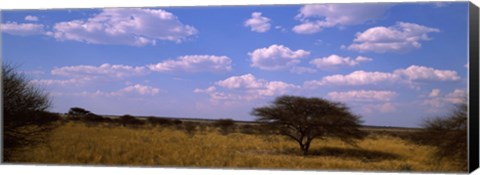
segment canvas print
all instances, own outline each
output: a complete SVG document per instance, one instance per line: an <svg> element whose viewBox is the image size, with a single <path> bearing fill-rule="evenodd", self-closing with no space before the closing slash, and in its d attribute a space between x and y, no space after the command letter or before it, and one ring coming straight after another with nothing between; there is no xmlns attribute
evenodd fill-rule
<svg viewBox="0 0 480 175"><path fill-rule="evenodd" d="M217 6L72 9L1 10L2 87L3 103L2 142L3 164L35 164L87 166L194 167L203 168L309 170L320 171L388 171L437 172L467 172L467 165L468 3L464 2L426 2L422 3L372 3Z"/></svg>

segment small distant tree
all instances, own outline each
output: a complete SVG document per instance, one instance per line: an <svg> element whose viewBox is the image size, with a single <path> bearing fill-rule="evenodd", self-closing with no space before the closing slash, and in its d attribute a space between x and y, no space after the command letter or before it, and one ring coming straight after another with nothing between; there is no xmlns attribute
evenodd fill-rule
<svg viewBox="0 0 480 175"><path fill-rule="evenodd" d="M3 64L2 67L2 82L3 104L3 146L4 160L9 161L13 149L37 143L42 140L49 130L53 129L55 125L50 125L50 123L59 119L58 115L46 111L50 106L50 100L48 94L29 82L27 78L23 75L16 72L15 68L9 65Z"/></svg>
<svg viewBox="0 0 480 175"><path fill-rule="evenodd" d="M155 117L148 117L147 120L149 123L155 126L158 125L172 125L173 123L174 122L170 119L161 118Z"/></svg>
<svg viewBox="0 0 480 175"><path fill-rule="evenodd" d="M225 135L226 135L234 131L235 127L235 121L231 119L221 119L216 121L215 121L214 125L220 128L220 132Z"/></svg>
<svg viewBox="0 0 480 175"><path fill-rule="evenodd" d="M421 142L437 147L436 156L440 158L448 158L452 159L466 170L468 165L467 159L468 157L468 135L467 131L468 119L467 121L468 106L465 98L465 102L455 105L452 110L449 114L443 117L439 117L427 119L423 124L424 131L420 133L421 138Z"/></svg>
<svg viewBox="0 0 480 175"><path fill-rule="evenodd" d="M140 125L144 124L144 122L140 120L133 116L127 114L122 116L118 119L119 121L122 126L132 125L136 126L134 125Z"/></svg>
<svg viewBox="0 0 480 175"><path fill-rule="evenodd" d="M103 117L94 113L83 108L77 107L71 107L67 114L72 120L79 120L92 123L103 122L109 122L109 119Z"/></svg>
<svg viewBox="0 0 480 175"><path fill-rule="evenodd" d="M75 120L81 119L82 118L88 115L92 114L94 114L89 111L85 109L78 107L73 107L68 111L67 115L71 118Z"/></svg>
<svg viewBox="0 0 480 175"><path fill-rule="evenodd" d="M336 102L332 102L321 98L310 98L294 96L280 96L273 101L273 104L264 107L254 108L251 114L257 117L257 121L262 123L274 133L284 135L296 141L299 145L303 155L308 155L311 142L315 139L322 139L328 137L337 137L350 144L355 144L355 140L364 138L367 133L359 130L361 121L358 116L352 114L344 104Z"/></svg>

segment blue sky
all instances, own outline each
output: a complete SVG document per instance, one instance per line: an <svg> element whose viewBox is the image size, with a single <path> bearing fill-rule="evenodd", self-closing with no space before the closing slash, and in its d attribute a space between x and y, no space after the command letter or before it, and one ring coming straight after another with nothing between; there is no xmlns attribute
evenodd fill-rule
<svg viewBox="0 0 480 175"><path fill-rule="evenodd" d="M31 78L31 83L48 91L53 99L51 112L67 112L69 108L78 106L99 114L121 114L204 118L231 118L237 120L255 120L250 114L252 108L269 104L275 97L286 94L325 98L346 103L353 113L360 115L365 125L401 126L416 127L426 118L446 114L453 105L462 101L467 89L467 2L450 3L315 4L307 5L192 7L106 9L25 10L2 11L2 58L4 63L18 65L20 70Z"/></svg>

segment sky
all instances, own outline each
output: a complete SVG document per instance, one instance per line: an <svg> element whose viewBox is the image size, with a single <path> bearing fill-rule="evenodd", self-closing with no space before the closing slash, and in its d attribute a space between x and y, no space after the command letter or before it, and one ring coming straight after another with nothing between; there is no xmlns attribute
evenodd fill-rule
<svg viewBox="0 0 480 175"><path fill-rule="evenodd" d="M43 10L1 10L2 62L17 66L19 71L29 77L29 82L49 93L52 100L50 111L65 113L72 107L81 107L97 114L152 116L219 119L224 118L250 121L256 118L250 114L253 108L268 105L279 95L292 95L322 98L347 104L353 114L359 115L366 125L417 127L427 118L446 115L455 104L461 103L467 92L468 2L445 3L387 3L226 6L140 8L77 9Z"/></svg>

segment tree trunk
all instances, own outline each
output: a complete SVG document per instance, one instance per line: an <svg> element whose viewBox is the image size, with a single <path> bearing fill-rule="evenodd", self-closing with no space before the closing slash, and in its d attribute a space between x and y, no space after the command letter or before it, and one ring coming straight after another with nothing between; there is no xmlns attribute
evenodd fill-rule
<svg viewBox="0 0 480 175"><path fill-rule="evenodd" d="M310 142L306 142L305 144L300 141L299 140L299 144L301 149L304 156L307 156L308 154L309 149L310 145Z"/></svg>

